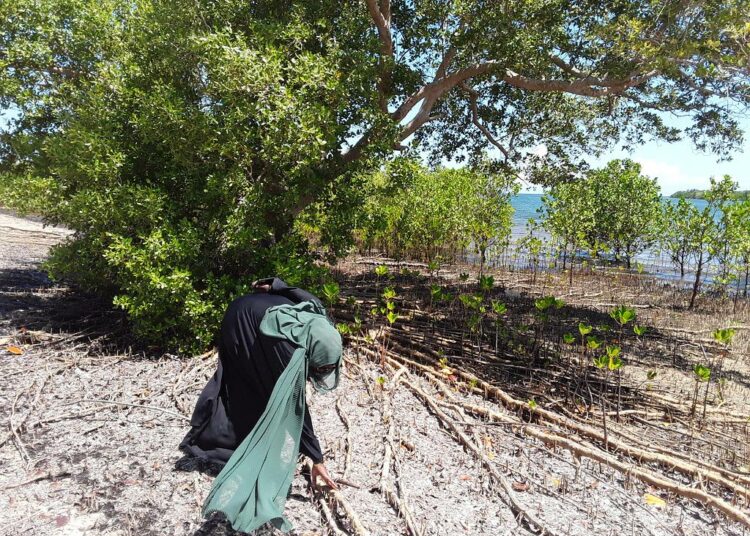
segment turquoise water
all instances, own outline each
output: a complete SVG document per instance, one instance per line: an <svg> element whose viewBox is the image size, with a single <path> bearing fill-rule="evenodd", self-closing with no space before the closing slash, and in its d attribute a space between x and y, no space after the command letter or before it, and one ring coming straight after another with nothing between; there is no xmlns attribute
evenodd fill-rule
<svg viewBox="0 0 750 536"><path fill-rule="evenodd" d="M523 193L515 196L511 199L511 204L515 210L512 225L512 236L515 238L522 236L527 232L526 226L529 219L539 219L540 215L537 211L542 207L542 194ZM687 200L700 209L704 208L707 203L705 200ZM677 203L678 199L670 197L662 198L667 202Z"/></svg>
<svg viewBox="0 0 750 536"><path fill-rule="evenodd" d="M515 210L512 222L511 235L512 241L516 241L528 233L529 229L528 223L530 219L540 220L540 215L538 211L542 205L542 194L525 193L514 196L511 200L511 204ZM646 271L660 278L673 280L680 278L667 256L655 247L636 255L634 261L643 265ZM523 266L528 263L530 259L525 259L523 254L509 256L502 254L491 263L494 265L511 264ZM534 231L534 235L543 238L549 238L548 232L540 228ZM700 209L704 208L707 202L703 200L688 200ZM549 265L554 259L550 256L546 256L541 265ZM677 198L665 197L663 201L674 203L678 202Z"/></svg>

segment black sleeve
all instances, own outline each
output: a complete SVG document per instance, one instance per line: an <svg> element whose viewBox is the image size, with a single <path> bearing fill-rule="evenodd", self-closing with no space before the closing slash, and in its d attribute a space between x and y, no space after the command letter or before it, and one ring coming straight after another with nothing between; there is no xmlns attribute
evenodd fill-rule
<svg viewBox="0 0 750 536"><path fill-rule="evenodd" d="M300 452L307 456L315 463L319 463L323 461L323 457L319 442L314 432L312 422L308 408L306 407L300 443Z"/></svg>
<svg viewBox="0 0 750 536"><path fill-rule="evenodd" d="M271 287L269 291L270 294L276 294L284 297L295 303L299 303L305 301L314 301L318 303L321 303L317 297L310 293L302 289L295 287L290 287L282 280L280 278L274 277L271 283Z"/></svg>

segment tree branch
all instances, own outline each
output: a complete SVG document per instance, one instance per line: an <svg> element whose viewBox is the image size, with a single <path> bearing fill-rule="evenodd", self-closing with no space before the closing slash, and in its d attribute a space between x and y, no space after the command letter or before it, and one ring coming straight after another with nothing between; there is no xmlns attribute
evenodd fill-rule
<svg viewBox="0 0 750 536"><path fill-rule="evenodd" d="M459 85L469 94L471 113L472 111L472 122L484 135L490 143L500 150L504 157L506 162L509 160L509 152L494 136L485 125L482 124L479 119L477 101L479 95L477 91L469 86L464 81Z"/></svg>
<svg viewBox="0 0 750 536"><path fill-rule="evenodd" d="M378 7L377 0L365 0L369 12L378 32L381 48L381 56L379 60L380 68L380 73L378 83L378 101L379 109L384 113L388 113L388 94L390 90L391 82L391 65L393 61L394 51L394 46L390 26L391 21L390 16L390 0L383 0L382 7Z"/></svg>

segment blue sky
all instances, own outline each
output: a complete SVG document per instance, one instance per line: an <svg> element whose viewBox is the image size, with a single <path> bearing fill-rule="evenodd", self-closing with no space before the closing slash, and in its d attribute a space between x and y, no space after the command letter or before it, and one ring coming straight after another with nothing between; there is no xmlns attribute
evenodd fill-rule
<svg viewBox="0 0 750 536"><path fill-rule="evenodd" d="M739 122L745 134L745 140L742 152L734 153L731 161L717 162L716 156L697 151L688 139L675 143L657 142L649 142L628 153L621 150L615 150L597 159L591 159L590 163L595 166L599 166L614 158L630 158L640 163L644 174L656 178L664 195L670 195L676 191L688 189L708 189L710 177L720 177L726 174L730 175L739 185L739 190L750 190L750 118L744 118ZM539 192L539 188L525 187L523 191L530 192Z"/></svg>

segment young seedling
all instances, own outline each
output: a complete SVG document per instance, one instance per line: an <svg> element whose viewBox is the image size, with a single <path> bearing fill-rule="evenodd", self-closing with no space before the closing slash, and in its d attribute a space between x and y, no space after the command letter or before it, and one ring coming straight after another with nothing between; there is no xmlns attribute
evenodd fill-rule
<svg viewBox="0 0 750 536"><path fill-rule="evenodd" d="M491 303L492 311L494 313L495 335L495 352L497 356L499 349L499 333L502 325L504 321L503 318L507 312L507 307L504 303L497 301L493 300Z"/></svg>
<svg viewBox="0 0 750 536"><path fill-rule="evenodd" d="M697 399L699 388L699 384L702 382L710 382L711 372L710 368L699 363L694 366L693 369L695 380L693 403L691 410L691 423L693 418L695 415L695 411L697 403ZM703 416L705 419L705 412L706 404L704 399L704 407ZM707 394L708 389L706 389Z"/></svg>
<svg viewBox="0 0 750 536"><path fill-rule="evenodd" d="M622 338L624 327L630 322L636 320L636 314L634 309L626 307L625 305L621 305L610 311L610 317L619 325L620 331L619 330L618 344L622 346Z"/></svg>
<svg viewBox="0 0 750 536"><path fill-rule="evenodd" d="M579 333L581 337L581 343L583 348L585 349L585 337L591 333L593 329L593 326L585 324L584 322L579 322L578 329Z"/></svg>
<svg viewBox="0 0 750 536"><path fill-rule="evenodd" d="M494 285L494 277L490 275L485 276L483 275L479 277L479 288L482 293L486 294L491 291Z"/></svg>
<svg viewBox="0 0 750 536"><path fill-rule="evenodd" d="M618 423L620 419L621 397L621 369L623 364L620 356L621 352L621 348L618 346L608 346L606 347L608 361L607 363L609 371L614 371L617 378L617 405L616 409Z"/></svg>
<svg viewBox="0 0 750 536"><path fill-rule="evenodd" d="M324 284L322 290L322 294L328 308L330 314L333 316L333 308L338 302L340 294L340 288L338 283L334 282L329 282Z"/></svg>
<svg viewBox="0 0 750 536"><path fill-rule="evenodd" d="M735 330L731 328L716 329L712 334L713 339L721 346L721 355L716 376L717 376L717 391L722 404L724 401L722 386L723 388L722 375L724 360L729 356L729 348L735 334Z"/></svg>
<svg viewBox="0 0 750 536"><path fill-rule="evenodd" d="M549 320L549 312L554 309L559 309L564 306L564 302L552 296L544 296L544 297L537 299L534 303L536 310L536 314L540 322L535 333L535 337L532 348L532 353L537 358L544 335L545 329Z"/></svg>
<svg viewBox="0 0 750 536"><path fill-rule="evenodd" d="M436 274L439 270L440 268L440 264L439 260L435 259L433 259L428 263L427 267L430 277L430 278L434 278Z"/></svg>
<svg viewBox="0 0 750 536"><path fill-rule="evenodd" d="M381 279L389 274L389 268L385 265L379 265L375 267L374 272L376 276L376 295L380 294L379 293L379 288Z"/></svg>
<svg viewBox="0 0 750 536"><path fill-rule="evenodd" d="M481 340L483 333L483 321L486 308L483 304L483 296L477 295L462 294L458 297L465 309L470 313L466 323L470 333L477 335L477 352L481 357Z"/></svg>

